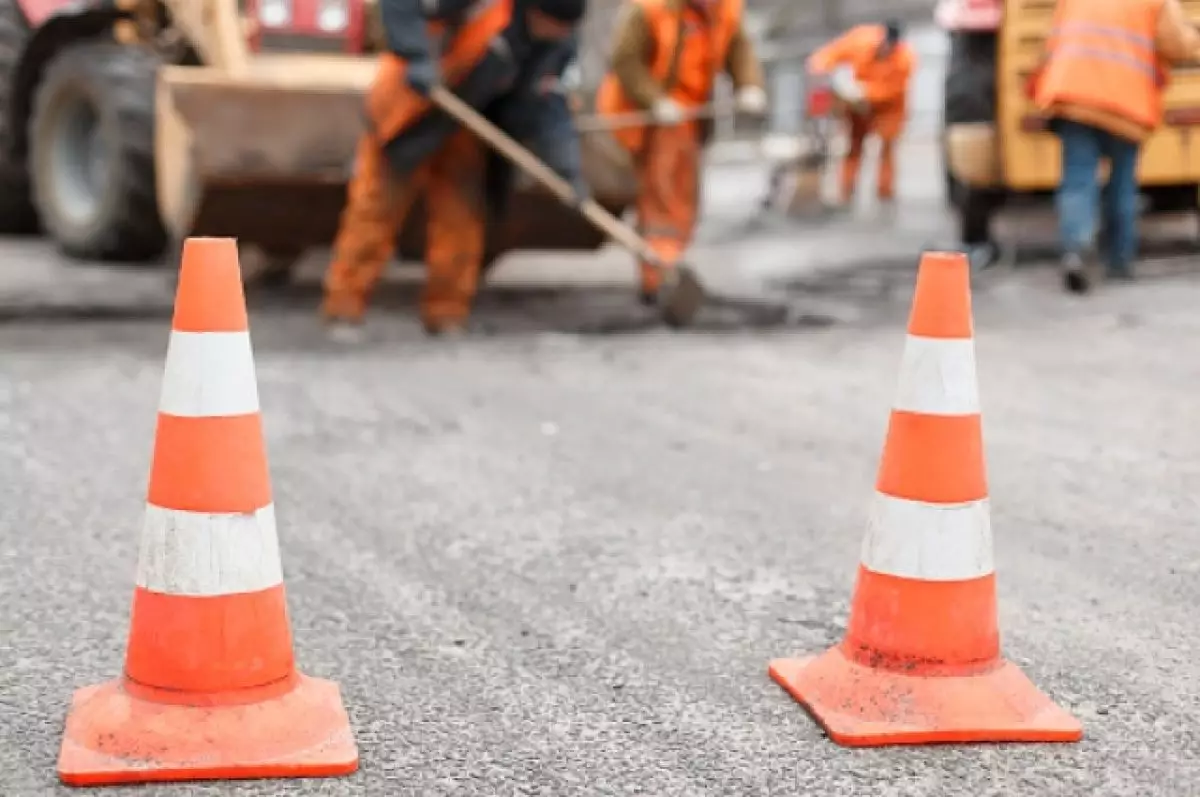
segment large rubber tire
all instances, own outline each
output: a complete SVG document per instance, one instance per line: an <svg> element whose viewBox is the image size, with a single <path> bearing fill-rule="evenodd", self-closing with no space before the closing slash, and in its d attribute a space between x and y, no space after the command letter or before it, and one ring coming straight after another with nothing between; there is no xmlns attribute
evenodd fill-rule
<svg viewBox="0 0 1200 797"><path fill-rule="evenodd" d="M49 66L37 92L29 132L31 145L30 164L34 202L44 225L64 253L77 258L122 261L145 261L163 254L168 237L158 213L154 162L155 80L161 61L154 53L141 47L92 40L74 45L60 53Z"/></svg>
<svg viewBox="0 0 1200 797"><path fill-rule="evenodd" d="M11 99L12 79L25 44L31 34L15 0L0 0L0 234L22 234L38 232L38 218L31 199L27 167L24 159L14 151L13 133L25 120L12 118Z"/></svg>

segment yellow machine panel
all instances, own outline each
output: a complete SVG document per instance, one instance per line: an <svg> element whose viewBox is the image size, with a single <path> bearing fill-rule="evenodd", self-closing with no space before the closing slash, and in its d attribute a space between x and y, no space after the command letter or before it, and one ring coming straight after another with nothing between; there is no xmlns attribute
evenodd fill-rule
<svg viewBox="0 0 1200 797"><path fill-rule="evenodd" d="M998 49L997 114L1004 179L1007 188L1018 191L1050 190L1058 184L1060 175L1059 145L1055 137L1043 129L1031 102L1025 95L1025 82L1043 56L1046 39L1052 26L1055 0L1007 0ZM1139 169L1140 183L1145 186L1200 183L1200 63L1177 66L1173 69L1165 99L1165 123L1144 146ZM1184 0L1184 6L1193 21L1200 24L1200 0Z"/></svg>

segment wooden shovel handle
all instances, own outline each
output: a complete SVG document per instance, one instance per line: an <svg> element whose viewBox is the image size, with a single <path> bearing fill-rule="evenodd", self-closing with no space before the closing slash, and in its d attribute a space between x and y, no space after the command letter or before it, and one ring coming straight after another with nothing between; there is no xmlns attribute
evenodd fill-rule
<svg viewBox="0 0 1200 797"><path fill-rule="evenodd" d="M652 113L645 111L610 115L592 114L576 121L576 130L581 133L610 132L635 127L655 125L656 121ZM708 119L731 114L728 110L720 108L712 104L692 108L684 108L680 122Z"/></svg>
<svg viewBox="0 0 1200 797"><path fill-rule="evenodd" d="M661 268L666 267L646 241L629 226L591 199L582 199L570 184L534 154L469 105L443 86L435 86L429 94L432 101L474 134L540 183L564 203L577 208L584 217L601 231L640 258Z"/></svg>

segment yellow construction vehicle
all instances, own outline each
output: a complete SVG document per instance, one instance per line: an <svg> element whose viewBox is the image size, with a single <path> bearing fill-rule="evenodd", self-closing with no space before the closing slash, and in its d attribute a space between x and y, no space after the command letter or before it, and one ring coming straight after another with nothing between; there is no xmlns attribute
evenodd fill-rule
<svg viewBox="0 0 1200 797"><path fill-rule="evenodd" d="M233 236L265 253L277 274L312 246L328 245L334 237L363 117L362 101L375 68L378 38L375 2L357 0L0 0L0 232L31 231L38 223L66 254L85 259L154 260L173 243L192 235ZM489 229L488 258L516 249L594 249L606 242L603 235L548 193L524 183L504 219ZM584 171L602 205L620 214L634 197L635 177L608 136L590 135L584 141ZM424 213L418 206L400 239L402 256L419 257L423 249Z"/></svg>
<svg viewBox="0 0 1200 797"><path fill-rule="evenodd" d="M968 246L989 243L992 216L1005 205L1047 200L1058 185L1061 172L1059 144L1024 92L1028 78L1043 57L1056 3L1052 0L943 0L937 18L951 31L951 48L945 95L945 150L948 190L958 214L961 238ZM1200 205L1200 73L1196 66L1173 69L1165 99L1165 124L1143 147L1138 177L1148 213L1196 213ZM1184 5L1193 20L1200 23L1200 0L1185 0Z"/></svg>

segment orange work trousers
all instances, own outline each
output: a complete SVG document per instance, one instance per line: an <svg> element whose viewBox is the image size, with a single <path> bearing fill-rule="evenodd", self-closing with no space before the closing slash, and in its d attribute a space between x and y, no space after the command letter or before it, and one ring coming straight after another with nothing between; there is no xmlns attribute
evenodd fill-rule
<svg viewBox="0 0 1200 797"><path fill-rule="evenodd" d="M851 113L847 115L848 127L849 149L842 162L841 177L841 197L844 203L851 201L855 193L866 140L871 133L876 132L875 120L870 114L860 115ZM894 162L895 138L879 135L880 147L879 170L877 180L877 196L882 200L891 200L894 196L894 178L895 166Z"/></svg>
<svg viewBox="0 0 1200 797"><path fill-rule="evenodd" d="M412 174L398 180L391 172L382 149L370 135L363 135L358 146L354 171L334 248L334 256L326 275L323 314L331 320L361 322L370 295L394 252L397 238L417 198L424 195L427 217L425 262L428 271L420 303L421 318L427 329L437 329L467 320L477 290L484 249L486 218L483 184L485 165L483 145L470 133L461 129Z"/></svg>
<svg viewBox="0 0 1200 797"><path fill-rule="evenodd" d="M639 190L636 206L638 229L651 248L666 265L673 266L681 257L691 241L697 221L700 197L700 163L701 151L700 130L695 122L655 127L648 130L643 148L637 158ZM657 293L662 277L650 264L643 262L639 264L642 294Z"/></svg>

